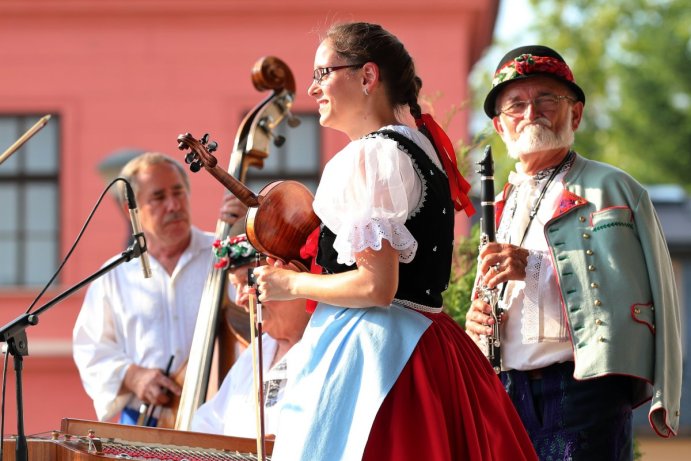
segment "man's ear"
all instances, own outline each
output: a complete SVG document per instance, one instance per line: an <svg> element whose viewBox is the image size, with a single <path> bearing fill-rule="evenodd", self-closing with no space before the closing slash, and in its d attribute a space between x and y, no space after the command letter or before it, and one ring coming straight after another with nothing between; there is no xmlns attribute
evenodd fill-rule
<svg viewBox="0 0 691 461"><path fill-rule="evenodd" d="M499 115L493 117L492 122L494 128L496 132L500 135L502 135L504 131L504 128L501 122L500 117Z"/></svg>
<svg viewBox="0 0 691 461"><path fill-rule="evenodd" d="M578 101L573 104L571 109L572 115L572 128L575 132L579 126L582 120L583 111L584 109L584 104L580 101Z"/></svg>

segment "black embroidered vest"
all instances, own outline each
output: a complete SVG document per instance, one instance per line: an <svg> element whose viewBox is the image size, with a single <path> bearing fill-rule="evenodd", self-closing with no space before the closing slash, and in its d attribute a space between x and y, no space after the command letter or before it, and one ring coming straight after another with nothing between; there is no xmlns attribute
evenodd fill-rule
<svg viewBox="0 0 691 461"><path fill-rule="evenodd" d="M396 141L400 150L409 156L422 183L422 195L419 203L405 222L405 226L412 234L418 243L416 255L410 263L399 263L399 283L395 298L433 307L440 307L442 303L442 292L448 287L453 249L454 209L450 194L448 180L444 172L437 167L420 147L407 137L392 130L382 130L370 134L366 137L382 136ZM324 269L325 273L338 273L355 269L356 265L350 266L337 263L337 254L333 247L335 234L323 224L320 233L317 261Z"/></svg>

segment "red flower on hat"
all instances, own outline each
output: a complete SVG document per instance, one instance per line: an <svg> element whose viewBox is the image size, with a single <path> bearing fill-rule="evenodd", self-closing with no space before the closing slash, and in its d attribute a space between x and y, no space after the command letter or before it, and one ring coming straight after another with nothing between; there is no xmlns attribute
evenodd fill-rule
<svg viewBox="0 0 691 461"><path fill-rule="evenodd" d="M496 72L492 84L492 88L499 84L516 78L520 75L526 75L538 73L552 74L560 78L574 83L574 78L572 72L566 63L558 59L551 57L534 56L530 54L523 54L508 62Z"/></svg>

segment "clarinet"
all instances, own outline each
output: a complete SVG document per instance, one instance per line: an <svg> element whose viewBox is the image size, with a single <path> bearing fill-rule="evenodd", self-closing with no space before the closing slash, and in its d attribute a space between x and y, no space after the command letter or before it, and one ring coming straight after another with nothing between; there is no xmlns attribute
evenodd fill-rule
<svg viewBox="0 0 691 461"><path fill-rule="evenodd" d="M496 241L495 228L494 183L494 167L490 145L485 148L483 159L478 163L479 167L477 171L481 176L480 180L481 188L480 192L481 208L480 226L481 230L480 241L480 249L489 243ZM499 295L497 287L491 289L480 285L477 289L478 296L491 307L491 317L494 321L491 335L484 338L486 342L485 354L497 375L501 370L501 360L500 349L501 345L500 330L500 321L503 310L499 305Z"/></svg>

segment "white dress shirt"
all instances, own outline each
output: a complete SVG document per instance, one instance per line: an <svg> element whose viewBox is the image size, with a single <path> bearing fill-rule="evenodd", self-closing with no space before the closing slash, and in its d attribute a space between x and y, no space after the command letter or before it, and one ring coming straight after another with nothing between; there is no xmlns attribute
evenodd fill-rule
<svg viewBox="0 0 691 461"><path fill-rule="evenodd" d="M189 356L201 295L213 260L212 245L214 236L193 227L190 244L181 256L171 276L155 258L151 258L152 278L143 278L140 262L135 259L122 264L93 282L89 287L73 331L73 355L86 392L92 399L99 420L109 420L127 406L138 409L141 403L132 393L118 394L127 369L132 363L143 367L165 369L170 357L174 356L171 373L179 369Z"/></svg>
<svg viewBox="0 0 691 461"><path fill-rule="evenodd" d="M224 379L221 387L216 395L200 407L194 414L191 427L192 431L248 438L257 438L257 416L253 377L252 348L247 348L239 357ZM284 390L286 383L289 352L271 368L278 346L277 341L265 333L262 338L264 395L265 399L264 411L265 435L276 435L279 413L282 407Z"/></svg>
<svg viewBox="0 0 691 461"><path fill-rule="evenodd" d="M516 164L517 173L511 173L509 180L515 187L507 201L497 233L497 241L520 245L529 250L525 281L508 281L502 305L507 312L502 323L502 369L528 370L540 368L573 359L573 354L566 323L562 311L562 301L544 233L544 226L553 216L564 188L562 181L566 171L557 174L545 192L533 221L529 224L530 209L535 205L542 190L548 183L547 176L537 180L522 172L521 164ZM521 240L525 232L525 239L521 245Z"/></svg>

